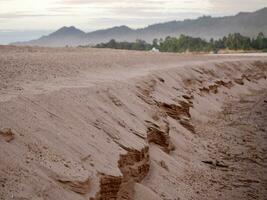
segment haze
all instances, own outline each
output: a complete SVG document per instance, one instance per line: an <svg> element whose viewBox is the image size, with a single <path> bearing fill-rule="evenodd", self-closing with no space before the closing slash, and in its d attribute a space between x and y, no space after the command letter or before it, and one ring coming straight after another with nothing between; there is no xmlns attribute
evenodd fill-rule
<svg viewBox="0 0 267 200"><path fill-rule="evenodd" d="M0 43L4 44L16 41L21 41L33 39L53 31L63 26L69 26L73 25L85 31L90 31L120 25L126 25L134 28L143 27L150 24L174 20L180 20L188 18L195 18L204 15L221 16L235 14L240 11L252 11L267 6L266 0L234 0L236 1L224 0L215 1L207 0L200 1L196 0L138 0L134 1L126 0L122 1L114 0L28 0L0 0Z"/></svg>

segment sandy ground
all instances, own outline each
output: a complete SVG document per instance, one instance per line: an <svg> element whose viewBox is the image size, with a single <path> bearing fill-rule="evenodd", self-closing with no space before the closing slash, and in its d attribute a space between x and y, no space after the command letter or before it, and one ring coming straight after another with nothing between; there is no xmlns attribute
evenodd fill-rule
<svg viewBox="0 0 267 200"><path fill-rule="evenodd" d="M242 95L240 100L231 101L226 103L223 107L223 111L214 115L207 123L200 123L196 125L197 132L201 139L205 144L205 148L208 152L209 158L202 161L209 167L202 172L198 170L193 173L188 173L185 178L199 194L199 199L267 199L267 156L266 158L267 144L267 94L266 90L259 91L253 90L250 94Z"/></svg>
<svg viewBox="0 0 267 200"><path fill-rule="evenodd" d="M100 49L57 48L53 49L46 48L0 46L0 199L45 199L84 200L133 199L137 200L148 199L162 199L166 200L189 199L267 199L266 129L267 107L267 54L227 55L184 55Z"/></svg>

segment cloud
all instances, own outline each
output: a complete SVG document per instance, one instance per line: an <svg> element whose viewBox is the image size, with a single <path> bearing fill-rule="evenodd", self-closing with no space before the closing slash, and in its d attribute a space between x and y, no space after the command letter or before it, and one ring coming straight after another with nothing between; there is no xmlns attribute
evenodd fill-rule
<svg viewBox="0 0 267 200"><path fill-rule="evenodd" d="M160 13L164 13L166 16L175 13L179 16L179 12L204 12L203 7L208 0L203 0L200 4L198 0L134 0L136 1L128 0L45 0L47 1L39 0L23 0L25 1L17 0L0 0L0 12L2 18L31 17L41 17L58 16L67 15L71 16L75 15L84 16L85 18L90 16L99 17L105 16L114 17L118 16L125 17L138 17L142 16L153 17L157 17ZM13 3L9 2L13 1Z"/></svg>
<svg viewBox="0 0 267 200"><path fill-rule="evenodd" d="M0 14L0 19L10 19L27 18L33 18L38 17L36 18L45 17L58 17L67 16L69 15L57 14L32 14L29 12L30 13L22 12L10 12L8 13L4 13Z"/></svg>
<svg viewBox="0 0 267 200"><path fill-rule="evenodd" d="M155 9L170 10L177 10L186 9L191 10L191 11L196 9L200 10L207 5L208 0L203 0L200 4L198 0L134 0L136 1L128 0L61 0L56 2L58 5L79 6L86 6L95 8L110 9L110 10L117 9L122 10L131 8L133 12L136 9L148 9L152 11Z"/></svg>
<svg viewBox="0 0 267 200"><path fill-rule="evenodd" d="M267 1L265 0L223 0L210 0L211 10L211 12L216 12L225 15L231 14L235 14L241 11L254 11L258 9L260 9L267 6Z"/></svg>
<svg viewBox="0 0 267 200"><path fill-rule="evenodd" d="M205 6L208 6L208 0L203 0L200 4L198 0L134 0L136 1L128 0L58 0L57 3L58 7L54 11L57 9L63 12L66 7L74 9L73 13L78 12L82 15L89 17L94 14L94 17L104 17L115 18L119 17L124 18L142 18L147 17L152 19L161 17L164 18L174 17L177 19L181 19L185 13L194 13L193 18L195 15L195 13L201 14L205 14Z"/></svg>
<svg viewBox="0 0 267 200"><path fill-rule="evenodd" d="M86 30L90 29L95 29L109 27L116 25L127 25L136 28L159 22L192 18L196 18L202 15L230 15L238 13L240 11L250 11L255 10L267 5L267 0L261 0L249 0L165 0L81 0L0 0L0 27L6 29L12 29L25 27L28 29L37 29L44 28L49 30L58 28L64 25L74 25Z"/></svg>

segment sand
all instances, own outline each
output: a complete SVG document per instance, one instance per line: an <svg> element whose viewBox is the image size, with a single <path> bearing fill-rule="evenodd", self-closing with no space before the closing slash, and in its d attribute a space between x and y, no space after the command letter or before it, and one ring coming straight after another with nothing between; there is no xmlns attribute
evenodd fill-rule
<svg viewBox="0 0 267 200"><path fill-rule="evenodd" d="M131 199L137 200L146 199L266 199L267 161L266 155L267 145L266 131L267 87L267 54L217 55L180 55L169 53L160 53L95 49L69 48L48 48L0 46L0 199L68 200Z"/></svg>

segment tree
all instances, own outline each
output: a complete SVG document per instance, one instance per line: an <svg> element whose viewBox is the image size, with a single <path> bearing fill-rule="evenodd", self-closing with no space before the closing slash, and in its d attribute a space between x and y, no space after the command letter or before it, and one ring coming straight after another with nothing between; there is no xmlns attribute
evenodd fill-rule
<svg viewBox="0 0 267 200"><path fill-rule="evenodd" d="M265 38L263 33L261 32L260 32L257 37L256 40L256 47L259 49L264 49L265 48L264 39Z"/></svg>
<svg viewBox="0 0 267 200"><path fill-rule="evenodd" d="M113 39L112 39L108 42L107 47L108 48L116 48L116 41Z"/></svg>
<svg viewBox="0 0 267 200"><path fill-rule="evenodd" d="M212 37L209 41L196 37L187 36L183 34L178 37L171 37L169 36L164 39L154 39L152 44L147 43L143 40L136 40L136 42L117 42L113 39L106 43L102 43L95 46L95 47L100 48L113 48L117 49L140 50L146 50L144 51L150 50L154 47L158 48L161 52L177 52L179 53L188 51L193 52L207 52L211 51L216 52L221 49L225 49L226 48L234 50L250 50L248 49L262 50L267 49L267 39L262 32L258 34L257 38L250 39L249 37L244 36L239 33L233 33L226 36L221 39L215 40Z"/></svg>
<svg viewBox="0 0 267 200"><path fill-rule="evenodd" d="M154 38L156 39L153 39L153 43L152 41L153 47L158 48L159 47L159 43L158 39Z"/></svg>

